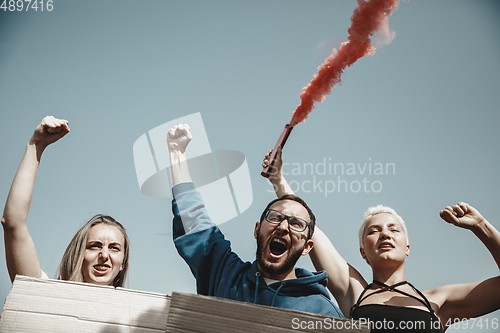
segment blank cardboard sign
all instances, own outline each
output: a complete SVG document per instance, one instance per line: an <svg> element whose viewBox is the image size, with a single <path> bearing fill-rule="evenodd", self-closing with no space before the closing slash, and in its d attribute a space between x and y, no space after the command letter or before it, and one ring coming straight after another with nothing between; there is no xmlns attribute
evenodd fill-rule
<svg viewBox="0 0 500 333"><path fill-rule="evenodd" d="M369 328L356 321L298 311L265 306L214 297L174 292L172 296L154 293L75 282L17 276L11 291L7 297L0 318L0 332L20 332L24 333L45 332L65 333L69 332L96 333L146 333L167 332L171 333L198 332L203 333L236 332L271 332L275 333L304 332L369 333Z"/></svg>

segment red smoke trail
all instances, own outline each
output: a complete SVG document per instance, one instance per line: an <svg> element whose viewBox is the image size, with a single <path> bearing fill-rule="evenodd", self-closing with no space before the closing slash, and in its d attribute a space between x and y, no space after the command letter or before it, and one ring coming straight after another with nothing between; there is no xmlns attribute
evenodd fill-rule
<svg viewBox="0 0 500 333"><path fill-rule="evenodd" d="M352 65L360 58L366 55L374 55L375 49L371 44L371 38L377 30L379 36L385 39L381 41L376 41L380 44L387 44L391 42L395 35L389 32L388 23L388 18L398 6L399 0L373 0L367 1L361 0L357 0L359 6L354 10L351 20L351 26L348 30L349 35L348 42L342 43L339 50L333 49L332 53L318 69L318 74L313 76L312 80L307 86L303 88L300 95L301 103L294 112L290 125L293 126L305 120L314 107L314 102L321 102L325 99L325 95L329 94L336 84L341 82L341 75L346 67Z"/></svg>

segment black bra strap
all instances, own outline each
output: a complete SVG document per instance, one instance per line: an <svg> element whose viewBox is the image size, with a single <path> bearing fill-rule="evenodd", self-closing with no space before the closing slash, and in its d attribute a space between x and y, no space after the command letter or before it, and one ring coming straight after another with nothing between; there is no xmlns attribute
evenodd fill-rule
<svg viewBox="0 0 500 333"><path fill-rule="evenodd" d="M352 313L355 308L359 307L362 301L363 301L370 296L379 293L389 290L400 293L404 295L412 298L418 301L428 308L428 310L433 314L435 314L429 302L425 296L417 289L413 285L406 281L403 281L390 286L378 281L374 280L373 279L373 283L369 284L363 291L360 295L357 302L351 307L350 312L352 318ZM418 293L418 295L422 297L422 300L412 295L395 288L405 284L407 284ZM379 285L383 288L363 297L367 290L370 289L373 284L374 283Z"/></svg>
<svg viewBox="0 0 500 333"><path fill-rule="evenodd" d="M349 317L352 318L352 314L355 309L359 307L360 303L370 295L365 296L367 297L363 297L367 290L370 289L373 284L374 283L371 283L365 287L363 291L358 298L357 302L352 306L350 310L350 314Z"/></svg>
<svg viewBox="0 0 500 333"><path fill-rule="evenodd" d="M383 292L390 289L404 284L408 282L404 281L396 284L392 286L388 286L384 284L378 283L378 282L374 280L374 282L378 284L383 286L383 288L363 297L367 290L371 288L373 285L373 283L371 283L366 287L365 288L358 298L357 302L351 307L350 312L350 317L352 317L352 312L353 312L355 308L359 307L360 303L371 295Z"/></svg>
<svg viewBox="0 0 500 333"><path fill-rule="evenodd" d="M422 298L425 302L428 308L431 312L431 313L435 313L434 312L429 301L428 300L421 292L410 283L408 281L408 285L412 287Z"/></svg>
<svg viewBox="0 0 500 333"><path fill-rule="evenodd" d="M435 313L434 312L429 302L425 296L417 289L410 283L406 281L390 286L375 280L373 280L373 282L382 286L393 291L398 292L402 294L412 298L418 301L428 308L431 313ZM422 298L421 300L413 295L412 295L398 289L394 288L402 284L407 284L419 294Z"/></svg>
<svg viewBox="0 0 500 333"><path fill-rule="evenodd" d="M350 315L351 313L352 315L352 311L356 308L360 306L358 305L366 298L363 298L363 297L366 292L373 284L374 283L371 283L365 287L363 291L358 298L357 302L352 306L350 310ZM351 315L349 316L352 317Z"/></svg>

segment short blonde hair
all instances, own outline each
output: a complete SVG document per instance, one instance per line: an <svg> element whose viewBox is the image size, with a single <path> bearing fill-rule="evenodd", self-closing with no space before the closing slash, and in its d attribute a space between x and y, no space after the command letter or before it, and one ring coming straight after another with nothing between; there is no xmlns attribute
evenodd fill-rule
<svg viewBox="0 0 500 333"><path fill-rule="evenodd" d="M359 242L360 248L363 248L363 235L366 228L367 223L371 217L378 214L385 213L393 215L400 223L401 225L407 241L407 245L409 245L409 241L407 229L404 220L397 214L395 210L389 207L381 205L378 205L374 207L369 207L364 214L364 219L360 227L358 232Z"/></svg>

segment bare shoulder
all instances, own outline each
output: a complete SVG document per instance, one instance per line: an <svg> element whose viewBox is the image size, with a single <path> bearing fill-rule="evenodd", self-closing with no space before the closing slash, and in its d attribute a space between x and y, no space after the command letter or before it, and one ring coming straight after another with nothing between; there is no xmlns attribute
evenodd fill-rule
<svg viewBox="0 0 500 333"><path fill-rule="evenodd" d="M439 287L423 291L424 296L426 297L433 307L435 312L439 312L438 311L447 300L449 295L453 292L453 287L457 285L445 285Z"/></svg>
<svg viewBox="0 0 500 333"><path fill-rule="evenodd" d="M431 290L424 291L424 294L432 304L436 307L435 311L442 320L446 318L458 319L471 318L475 318L487 314L500 308L500 276L471 283L445 285Z"/></svg>

